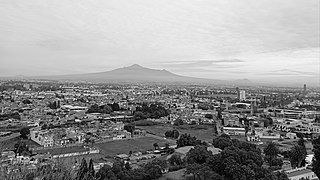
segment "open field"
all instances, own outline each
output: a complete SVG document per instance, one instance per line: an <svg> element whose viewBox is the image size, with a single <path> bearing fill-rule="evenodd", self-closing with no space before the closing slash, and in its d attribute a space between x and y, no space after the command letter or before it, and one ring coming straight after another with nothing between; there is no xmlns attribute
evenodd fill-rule
<svg viewBox="0 0 320 180"><path fill-rule="evenodd" d="M147 132L158 136L165 137L164 135L166 131L175 129L179 131L180 134L186 133L196 137L201 140L209 142L212 142L213 137L215 137L214 132L213 134L214 130L213 127L209 125L204 125L198 126L190 125L174 126L167 124L158 124L160 125L146 126L137 126L137 128L146 130Z"/></svg>
<svg viewBox="0 0 320 180"><path fill-rule="evenodd" d="M146 137L142 137L134 139L121 140L108 142L98 144L94 145L100 149L100 153L104 154L106 156L111 157L116 155L125 153L128 154L130 150L133 151L140 151L153 150L153 144L157 142L159 146L164 146L166 142L167 144L168 142L171 146L173 141L169 141L161 138L158 138L150 136L144 136Z"/></svg>

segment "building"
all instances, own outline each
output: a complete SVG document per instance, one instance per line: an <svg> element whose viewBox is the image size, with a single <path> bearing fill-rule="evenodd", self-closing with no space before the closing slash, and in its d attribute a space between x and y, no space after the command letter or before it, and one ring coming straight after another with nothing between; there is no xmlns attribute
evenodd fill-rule
<svg viewBox="0 0 320 180"><path fill-rule="evenodd" d="M229 127L223 127L223 132L228 135L242 135L244 136L246 131L245 128L241 128Z"/></svg>
<svg viewBox="0 0 320 180"><path fill-rule="evenodd" d="M314 180L318 179L314 172L312 170L305 167L301 168L300 168L287 171L286 172L287 175L290 180L299 180L303 178L305 179Z"/></svg>
<svg viewBox="0 0 320 180"><path fill-rule="evenodd" d="M241 101L246 100L246 95L245 90L240 90L239 95L239 100Z"/></svg>
<svg viewBox="0 0 320 180"><path fill-rule="evenodd" d="M54 143L53 134L51 133L47 130L34 130L30 132L31 140L32 140L40 145L44 147L49 147L54 145Z"/></svg>

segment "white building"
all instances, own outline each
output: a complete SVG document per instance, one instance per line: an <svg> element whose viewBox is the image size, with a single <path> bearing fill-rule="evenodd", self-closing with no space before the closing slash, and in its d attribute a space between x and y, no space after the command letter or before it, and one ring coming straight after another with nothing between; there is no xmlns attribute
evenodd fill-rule
<svg viewBox="0 0 320 180"><path fill-rule="evenodd" d="M40 145L44 147L48 147L53 146L54 143L53 136L49 131L45 130L34 130L30 132L31 140L32 140Z"/></svg>
<svg viewBox="0 0 320 180"><path fill-rule="evenodd" d="M240 102L242 100L245 100L246 99L246 95L245 90L240 90L239 95Z"/></svg>

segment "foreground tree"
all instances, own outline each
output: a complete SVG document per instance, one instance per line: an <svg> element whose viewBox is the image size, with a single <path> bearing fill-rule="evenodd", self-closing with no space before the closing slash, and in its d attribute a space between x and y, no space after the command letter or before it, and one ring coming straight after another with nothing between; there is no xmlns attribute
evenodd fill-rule
<svg viewBox="0 0 320 180"><path fill-rule="evenodd" d="M319 177L320 177L320 135L317 139L313 140L313 147L314 157L312 165L313 169L312 169L315 174Z"/></svg>
<svg viewBox="0 0 320 180"><path fill-rule="evenodd" d="M210 156L212 156L212 152L207 150L208 149L204 146L203 146L198 145L193 148L187 153L186 160L188 164L192 164L196 163L197 164L201 164L205 163Z"/></svg>
<svg viewBox="0 0 320 180"><path fill-rule="evenodd" d="M276 144L272 142L271 142L264 148L264 152L266 157L267 162L270 164L271 167L271 164L272 160L276 158L280 151L279 150L276 146Z"/></svg>
<svg viewBox="0 0 320 180"><path fill-rule="evenodd" d="M96 175L96 179L99 180L115 180L117 179L116 176L112 170L112 169L109 165L105 165L101 168L100 168Z"/></svg>
<svg viewBox="0 0 320 180"><path fill-rule="evenodd" d="M26 128L22 128L20 131L20 134L22 138L27 139L29 134L30 134L30 131L28 127L24 127Z"/></svg>
<svg viewBox="0 0 320 180"><path fill-rule="evenodd" d="M94 178L95 176L95 172L93 163L92 159L90 159L88 169L88 173L90 176Z"/></svg>
<svg viewBox="0 0 320 180"><path fill-rule="evenodd" d="M83 180L88 171L88 168L86 160L83 158L79 168L77 172L76 179L77 180Z"/></svg>
<svg viewBox="0 0 320 180"><path fill-rule="evenodd" d="M295 145L290 151L290 161L293 168L297 168L301 167L302 163L305 159L306 157L306 153L305 149L302 148L304 147L297 145Z"/></svg>

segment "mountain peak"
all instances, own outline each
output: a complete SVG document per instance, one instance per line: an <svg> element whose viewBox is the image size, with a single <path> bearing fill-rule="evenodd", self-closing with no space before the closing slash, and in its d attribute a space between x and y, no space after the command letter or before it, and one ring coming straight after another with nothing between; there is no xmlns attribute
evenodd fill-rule
<svg viewBox="0 0 320 180"><path fill-rule="evenodd" d="M138 69L145 68L138 64L134 64L126 68Z"/></svg>

